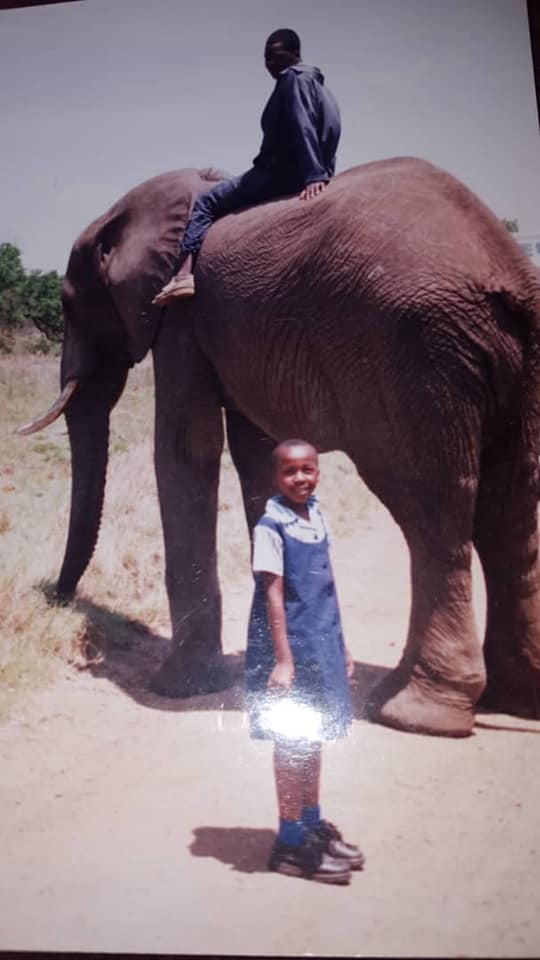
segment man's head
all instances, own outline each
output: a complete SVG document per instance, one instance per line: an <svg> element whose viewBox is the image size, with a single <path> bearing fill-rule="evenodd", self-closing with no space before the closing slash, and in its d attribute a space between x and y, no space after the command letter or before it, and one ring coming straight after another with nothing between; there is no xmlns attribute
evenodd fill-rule
<svg viewBox="0 0 540 960"><path fill-rule="evenodd" d="M282 442L274 448L272 456L274 481L279 491L292 505L304 505L317 487L319 476L318 457L317 452L311 444L299 439L291 439Z"/></svg>
<svg viewBox="0 0 540 960"><path fill-rule="evenodd" d="M271 34L266 41L264 54L265 60L265 65L272 77L277 78L280 72L290 66L300 61L300 40L296 32L290 29L278 29Z"/></svg>

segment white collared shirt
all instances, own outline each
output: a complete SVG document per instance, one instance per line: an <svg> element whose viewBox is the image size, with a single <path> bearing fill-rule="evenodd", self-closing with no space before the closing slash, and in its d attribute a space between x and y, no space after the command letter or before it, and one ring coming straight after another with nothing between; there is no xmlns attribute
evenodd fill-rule
<svg viewBox="0 0 540 960"><path fill-rule="evenodd" d="M265 509L265 515L274 520L287 526L288 534L301 542L310 543L321 541L328 535L328 529L320 511L317 498L312 495L307 502L309 520L302 518L293 510L284 504L279 496L274 496L267 501ZM277 532L263 525L256 525L254 532L253 560L252 564L254 572L269 572L283 577L283 540Z"/></svg>

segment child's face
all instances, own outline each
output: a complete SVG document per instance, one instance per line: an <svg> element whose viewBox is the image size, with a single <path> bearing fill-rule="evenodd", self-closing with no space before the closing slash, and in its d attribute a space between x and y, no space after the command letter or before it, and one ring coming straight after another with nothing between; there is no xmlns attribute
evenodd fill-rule
<svg viewBox="0 0 540 960"><path fill-rule="evenodd" d="M276 466L274 476L276 484L280 492L287 500L296 505L304 505L315 490L319 479L319 471L317 454L309 447L305 446L289 447L280 453Z"/></svg>

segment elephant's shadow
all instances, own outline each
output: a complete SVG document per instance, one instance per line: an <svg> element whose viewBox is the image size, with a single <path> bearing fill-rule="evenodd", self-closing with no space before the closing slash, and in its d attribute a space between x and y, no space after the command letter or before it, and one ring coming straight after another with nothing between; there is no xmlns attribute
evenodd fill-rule
<svg viewBox="0 0 540 960"><path fill-rule="evenodd" d="M90 639L86 653L86 664L79 668L89 671L94 677L108 679L139 704L152 709L181 712L204 710L244 710L243 674L244 668L244 657L242 653L229 654L225 658L230 681L227 688L218 692L184 698L164 697L153 692L150 687L151 678L170 651L170 640L151 631L140 621L125 616L84 598L75 600L76 609L85 615L87 623L87 635ZM356 661L351 690L355 719L367 719L367 705L371 689L389 673L388 668Z"/></svg>
<svg viewBox="0 0 540 960"><path fill-rule="evenodd" d="M151 631L142 622L96 604L85 598L76 598L75 608L85 615L87 624L86 634L88 638L86 664L78 668L89 671L95 678L103 678L114 684L133 700L150 709L179 712L221 710L240 711L244 710L244 690L243 686L244 658L243 653L231 654L225 657L231 685L225 689L214 693L183 698L164 697L153 692L150 687L151 678L170 651L170 640ZM383 666L355 661L355 672L350 686L354 719L367 720L372 691L392 670ZM494 730L515 733L540 733L540 729L527 725L501 722L499 713L491 720L492 711L488 708L477 707L476 729ZM51 602L54 595L53 584L42 582L41 588Z"/></svg>

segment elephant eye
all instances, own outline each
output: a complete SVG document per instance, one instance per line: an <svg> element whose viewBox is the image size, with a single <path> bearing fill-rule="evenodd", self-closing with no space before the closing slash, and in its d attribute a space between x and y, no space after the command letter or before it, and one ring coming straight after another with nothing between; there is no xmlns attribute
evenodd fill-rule
<svg viewBox="0 0 540 960"><path fill-rule="evenodd" d="M112 243L104 238L99 244L98 248L100 260L104 260L111 251L112 249Z"/></svg>

